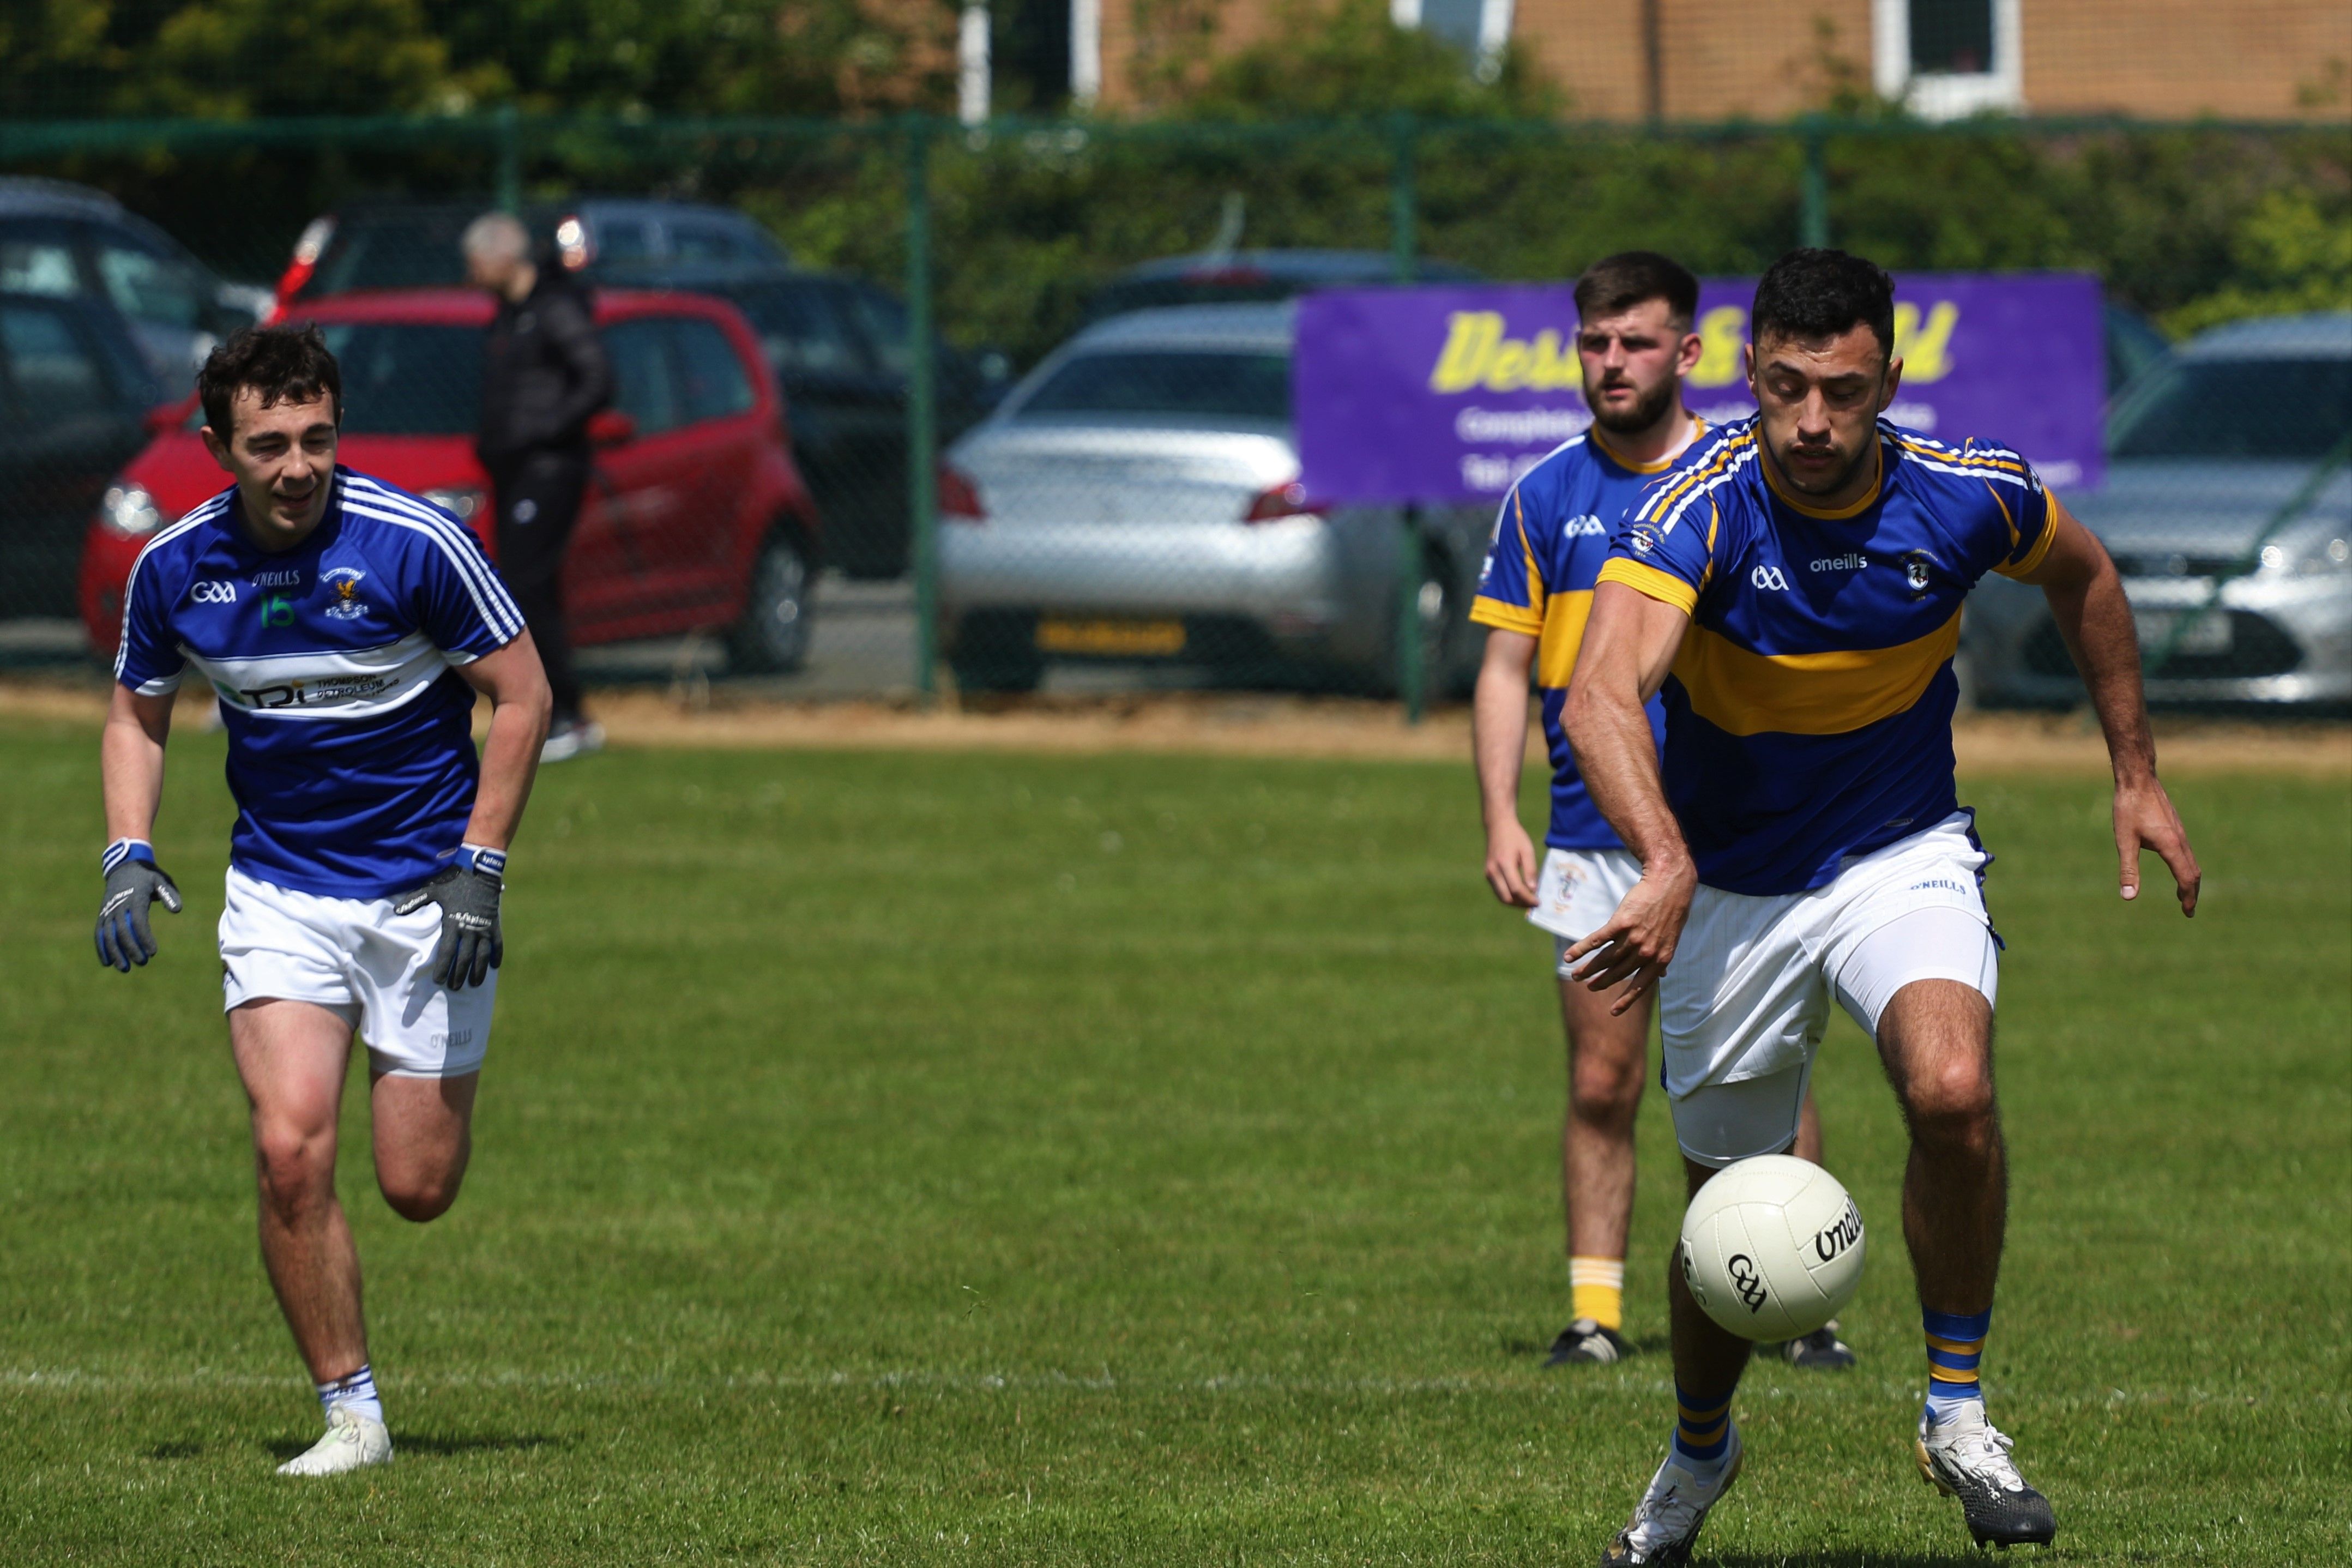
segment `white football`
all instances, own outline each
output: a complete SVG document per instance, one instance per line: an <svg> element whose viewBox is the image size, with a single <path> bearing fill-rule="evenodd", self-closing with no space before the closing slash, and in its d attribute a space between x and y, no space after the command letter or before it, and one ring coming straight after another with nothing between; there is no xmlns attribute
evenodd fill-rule
<svg viewBox="0 0 2352 1568"><path fill-rule="evenodd" d="M1843 1185L1824 1169L1791 1155L1769 1155L1740 1161L1716 1173L1691 1200L1681 1232L1681 1266L1691 1294L1710 1318L1727 1331L1749 1340L1775 1342L1799 1338L1825 1325L1855 1294L1864 1270L1866 1235L1859 1210Z"/></svg>

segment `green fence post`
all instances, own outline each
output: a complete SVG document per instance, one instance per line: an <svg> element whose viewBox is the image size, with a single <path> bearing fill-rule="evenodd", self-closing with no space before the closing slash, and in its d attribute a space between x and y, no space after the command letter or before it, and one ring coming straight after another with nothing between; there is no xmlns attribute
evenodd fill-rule
<svg viewBox="0 0 2352 1568"><path fill-rule="evenodd" d="M1817 116L1806 116L1801 122L1802 169L1801 189L1801 244L1812 247L1826 247L1830 245L1829 198L1824 128Z"/></svg>
<svg viewBox="0 0 2352 1568"><path fill-rule="evenodd" d="M918 691L926 701L935 695L938 645L936 471L936 430L930 246L930 208L928 163L931 131L926 117L919 113L908 116L906 148L906 289L909 341L907 405L908 480L917 640L915 681Z"/></svg>
<svg viewBox="0 0 2352 1568"><path fill-rule="evenodd" d="M519 212L521 204L520 148L520 113L514 103L500 105L496 117L497 181L497 202L500 210L511 214Z"/></svg>
<svg viewBox="0 0 2352 1568"><path fill-rule="evenodd" d="M1397 679L1406 723L1416 726L1423 716L1425 673L1423 668L1420 599L1423 573L1423 547L1417 509L1408 507L1403 513L1399 538L1397 570L1399 584L1396 605ZM1417 273L1416 123L1410 114L1399 113L1391 120L1391 205L1393 276L1399 284L1412 284Z"/></svg>

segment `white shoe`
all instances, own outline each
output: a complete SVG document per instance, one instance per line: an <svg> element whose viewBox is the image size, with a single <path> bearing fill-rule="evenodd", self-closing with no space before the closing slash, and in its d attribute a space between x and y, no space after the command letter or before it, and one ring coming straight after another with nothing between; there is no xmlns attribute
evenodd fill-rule
<svg viewBox="0 0 2352 1568"><path fill-rule="evenodd" d="M1629 1525L1618 1534L1601 1558L1602 1568L1667 1568L1686 1563L1707 1513L1730 1488L1739 1472L1744 1448L1736 1426L1730 1431L1724 1463L1711 1479L1703 1479L1685 1467L1672 1448L1650 1484Z"/></svg>
<svg viewBox="0 0 2352 1568"><path fill-rule="evenodd" d="M565 721L551 731L542 745L541 763L551 763L602 751L606 737L601 725L586 721Z"/></svg>
<svg viewBox="0 0 2352 1568"><path fill-rule="evenodd" d="M339 1404L328 1409L326 1433L310 1449L278 1468L278 1475L316 1478L392 1463L393 1447L385 1425Z"/></svg>
<svg viewBox="0 0 2352 1568"><path fill-rule="evenodd" d="M1915 1453L1923 1479L1960 1501L1966 1524L1977 1544L2050 1543L2055 1535L2054 1513L2046 1499L2024 1481L2010 1457L2014 1442L1990 1424L1981 1400L1969 1400L1949 1417L1931 1425L1923 1410Z"/></svg>

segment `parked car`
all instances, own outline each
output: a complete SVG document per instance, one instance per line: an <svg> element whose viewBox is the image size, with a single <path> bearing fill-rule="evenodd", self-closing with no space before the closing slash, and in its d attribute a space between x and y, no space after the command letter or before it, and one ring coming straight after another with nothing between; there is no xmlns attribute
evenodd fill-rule
<svg viewBox="0 0 2352 1568"><path fill-rule="evenodd" d="M616 404L591 424L597 448L590 492L566 559L564 587L575 640L584 645L707 630L725 635L736 668L790 669L804 657L811 627L810 589L819 545L817 517L791 459L783 409L751 329L730 306L694 295L608 290L596 296L597 318L616 374ZM474 290L420 290L338 297L300 310L321 328L341 363L345 407L341 461L427 497L468 523L494 549L487 478L474 452L489 300ZM79 593L92 647L110 656L118 633L122 585L145 538L221 489L226 481L200 442L201 409L189 408L116 479L89 525Z"/></svg>
<svg viewBox="0 0 2352 1568"><path fill-rule="evenodd" d="M2344 459L2352 437L2352 311L2242 321L2200 334L2132 388L2113 415L2107 480L2100 489L2065 500L2115 557L2135 611L2153 700L2176 701L2340 704L2352 699L2352 473ZM1990 578L1970 599L1962 650L1979 700L2064 704L2083 698L2077 672L2037 590Z"/></svg>
<svg viewBox="0 0 2352 1568"><path fill-rule="evenodd" d="M1279 302L1319 288L1372 286L1395 280L1395 259L1387 252L1317 249L1216 250L1157 259L1126 270L1097 291L1087 301L1085 319L1089 322L1133 310L1199 303ZM1415 263L1415 280L1426 283L1482 282L1477 271L1448 262L1423 258Z"/></svg>
<svg viewBox="0 0 2352 1568"><path fill-rule="evenodd" d="M1184 663L1243 676L1386 688L1394 679L1405 530L1412 528L1424 665L1433 690L1466 684L1477 655L1465 618L1492 521L1486 508L1327 507L1304 492L1289 403L1295 308L1264 304L1180 307L1126 314L1088 328L1045 360L947 453L940 478L941 639L961 686L971 690L1033 689L1050 660Z"/></svg>
<svg viewBox="0 0 2352 1568"><path fill-rule="evenodd" d="M57 180L0 177L0 291L97 300L121 314L152 374L180 391L217 341L256 319L250 289L224 283L178 242L102 192Z"/></svg>
<svg viewBox="0 0 2352 1568"><path fill-rule="evenodd" d="M150 440L149 421L163 394L120 316L110 306L89 299L0 292L0 617L61 617L74 615L77 565L88 521L114 474Z"/></svg>
<svg viewBox="0 0 2352 1568"><path fill-rule="evenodd" d="M904 574L909 563L911 533L908 487L908 403L909 322L898 297L864 279L775 268L698 267L653 270L647 279L657 287L688 289L728 300L750 320L793 412L793 453L825 521L828 562L854 577L887 578ZM942 341L935 341L933 353L937 439L951 442L1001 399L1008 382L1002 356L967 354Z"/></svg>
<svg viewBox="0 0 2352 1568"><path fill-rule="evenodd" d="M715 205L644 199L599 197L528 205L520 215L545 257L600 284L647 286L652 271L678 266L783 267L788 256L763 227L743 214ZM467 279L459 246L464 228L494 204L486 197L465 201L374 199L349 202L315 219L301 233L277 289L278 309L353 291L463 286Z"/></svg>
<svg viewBox="0 0 2352 1568"><path fill-rule="evenodd" d="M2125 307L2109 302L2103 305L2103 342L2108 397L2111 403L2143 374L2172 355L2171 344L2162 332L2144 317Z"/></svg>

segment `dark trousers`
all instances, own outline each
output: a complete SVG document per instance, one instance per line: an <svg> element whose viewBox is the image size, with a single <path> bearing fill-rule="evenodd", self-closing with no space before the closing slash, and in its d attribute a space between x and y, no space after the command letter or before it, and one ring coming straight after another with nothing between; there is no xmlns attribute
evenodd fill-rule
<svg viewBox="0 0 2352 1568"><path fill-rule="evenodd" d="M564 552L577 520L589 475L588 453L558 450L535 452L490 466L496 505L495 534L499 567L532 636L550 683L556 722L579 720L582 703L562 605L560 575Z"/></svg>

